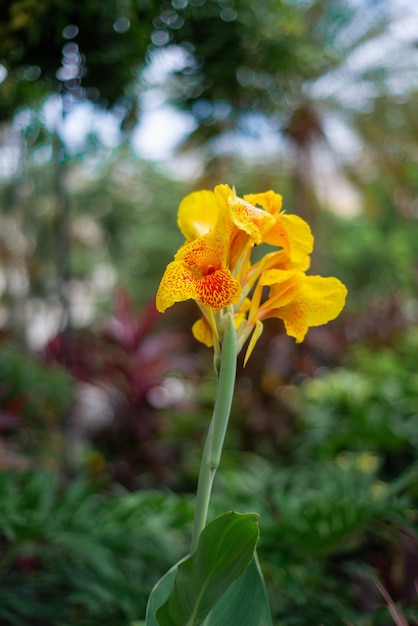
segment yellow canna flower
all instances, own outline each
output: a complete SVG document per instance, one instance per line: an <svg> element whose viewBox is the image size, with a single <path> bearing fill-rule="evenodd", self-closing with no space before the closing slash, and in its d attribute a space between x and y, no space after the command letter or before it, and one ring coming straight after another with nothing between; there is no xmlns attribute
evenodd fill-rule
<svg viewBox="0 0 418 626"><path fill-rule="evenodd" d="M216 355L223 337L226 315L233 314L239 351L249 338L245 363L262 333L264 320L273 317L283 320L286 332L298 342L302 341L310 327L324 324L338 316L344 306L347 290L339 280L333 277L307 276L314 240L309 225L300 217L282 212L282 197L273 191L239 197L233 188L224 184L209 190L196 191L186 196L180 204L178 214L178 225L185 238L185 242L166 269L157 292L157 309L162 312L175 303L190 299L195 299L203 315L192 327L195 338L209 347L214 346ZM277 248L252 265L251 258L253 247L264 243ZM268 290L267 298L262 299L266 286Z"/></svg>
<svg viewBox="0 0 418 626"><path fill-rule="evenodd" d="M187 241L191 241L216 229L229 238L229 246L230 268L234 267L244 249L263 242L263 233L271 232L275 224L274 216L262 206L256 207L246 200L237 196L235 190L225 184L216 186L214 191L205 190L193 192L184 198L179 207L178 216L178 225ZM258 194L262 197L267 194ZM278 194L273 194L279 198Z"/></svg>

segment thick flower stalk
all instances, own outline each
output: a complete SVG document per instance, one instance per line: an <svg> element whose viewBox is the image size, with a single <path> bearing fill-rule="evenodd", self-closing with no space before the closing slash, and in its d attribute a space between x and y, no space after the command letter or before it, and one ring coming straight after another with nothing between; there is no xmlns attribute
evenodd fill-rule
<svg viewBox="0 0 418 626"><path fill-rule="evenodd" d="M213 191L205 190L191 193L181 202L178 213L178 225L186 240L165 271L158 290L156 301L157 308L161 313L177 302L194 298L202 314L193 326L192 331L197 340L214 349L215 363L219 362L228 316L232 316L236 332L238 353L248 343L244 361L246 363L262 333L264 320L275 317L282 320L286 333L301 343L310 327L324 324L338 316L344 306L347 289L337 278L307 275L314 240L308 224L298 216L282 212L282 197L272 191L238 197L234 189L226 185L218 185ZM254 248L261 244L267 244L274 249L255 262L251 261Z"/></svg>

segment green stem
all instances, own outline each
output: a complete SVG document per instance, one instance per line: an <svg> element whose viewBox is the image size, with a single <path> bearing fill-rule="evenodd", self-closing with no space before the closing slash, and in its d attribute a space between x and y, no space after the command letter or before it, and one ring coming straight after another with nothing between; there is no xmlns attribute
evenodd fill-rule
<svg viewBox="0 0 418 626"><path fill-rule="evenodd" d="M191 553L195 552L200 534L205 526L207 517L213 482L215 474L220 462L224 440L230 414L234 390L236 371L237 350L236 345L236 334L233 317L228 314L228 322L222 344L217 390L213 414L202 456L196 496L195 514L191 549Z"/></svg>

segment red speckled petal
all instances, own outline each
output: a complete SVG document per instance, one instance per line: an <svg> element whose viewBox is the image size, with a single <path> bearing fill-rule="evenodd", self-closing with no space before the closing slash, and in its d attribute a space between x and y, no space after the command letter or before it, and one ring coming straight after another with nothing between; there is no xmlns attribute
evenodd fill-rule
<svg viewBox="0 0 418 626"><path fill-rule="evenodd" d="M205 276L194 284L195 294L194 298L216 311L218 311L230 304L236 304L240 298L241 288L239 281L235 280L229 270L225 269L221 269Z"/></svg>
<svg viewBox="0 0 418 626"><path fill-rule="evenodd" d="M200 278L200 272L195 268L188 266L181 262L173 261L167 267L160 284L156 298L156 307L159 312L163 312L175 303L183 301L194 297L194 282Z"/></svg>

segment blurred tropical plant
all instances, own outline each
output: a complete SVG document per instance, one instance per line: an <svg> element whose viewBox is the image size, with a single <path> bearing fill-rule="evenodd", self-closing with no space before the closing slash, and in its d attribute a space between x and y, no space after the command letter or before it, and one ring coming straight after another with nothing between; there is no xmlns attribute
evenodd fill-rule
<svg viewBox="0 0 418 626"><path fill-rule="evenodd" d="M368 316L364 310L382 305L382 323L385 316L389 320L389 301L395 306L395 300L406 318L414 318L414 305L418 284L418 265L415 242L418 236L418 220L411 215L403 215L398 209L393 185L391 195L377 183L370 185L364 196L368 198L369 215L358 216L354 219L322 212L317 212L318 232L317 242L320 252L316 259L317 267L332 266L340 277L346 281L350 292L349 301L352 311L364 311L364 317ZM387 299L386 306L381 303Z"/></svg>
<svg viewBox="0 0 418 626"><path fill-rule="evenodd" d="M106 162L93 162L91 168L86 168L87 162L82 162L76 165L72 174L78 182L77 188L70 190L76 213L80 220L77 230L79 237L74 239L79 248L84 246L85 256L73 270L82 274L83 267L94 267L95 259L90 253L100 254L105 249L107 261L115 269L118 282L126 287L137 305L143 305L155 295L156 286L174 246L181 242L176 227L176 209L187 183L161 170L156 166L144 160L138 159L128 146L123 146ZM83 222L86 218L93 221L100 233L100 238L94 242L85 241L83 246Z"/></svg>
<svg viewBox="0 0 418 626"><path fill-rule="evenodd" d="M306 455L287 470L253 455L227 453L215 493L222 501L225 496L237 509L257 506L260 513L261 538L259 552L269 591L275 624L304 626L313 622L329 626L349 620L361 626L387 624L388 612L383 607L375 587L374 577L379 576L404 604L409 615L416 607L416 595L411 584L417 575L418 567L416 556L416 510L411 502L417 486L418 469L416 463L389 483L382 480L382 463L377 455L361 453L342 453L333 459L319 461Z"/></svg>
<svg viewBox="0 0 418 626"><path fill-rule="evenodd" d="M168 49L177 46L182 53L171 82L172 102L193 115L196 124L195 129L186 141L185 148L198 146L205 151L208 160L230 153L236 154L246 150L239 138L263 139L261 154L265 163L276 147L276 157L293 182L293 197L287 199L297 213L308 215L315 207L315 192L321 192L322 201L332 194L331 204L344 204L342 198L323 179L344 172L350 179L354 170L358 178L371 176L387 164L386 156L400 150L405 155L406 147L414 144L409 139L403 147L397 129L408 128L415 134L416 126L408 100L417 84L411 79L416 59L415 42L398 39L393 35L396 24L407 17L388 2L360 3L331 0L292 2L265 0L260 4L245 0L236 5L221 2L181 3L178 13L184 21L181 25L174 17L175 12L168 3L163 3L154 30ZM202 177L212 179L226 174L207 170ZM258 149L255 141L246 153L249 158ZM395 174L395 161L392 157L392 173ZM392 116L397 124L386 123ZM379 148L385 137L383 153Z"/></svg>
<svg viewBox="0 0 418 626"><path fill-rule="evenodd" d="M184 550L184 534L182 530L189 522L192 510L187 497L169 497L159 492L139 492L135 494L101 492L100 486L80 478L69 484L61 484L56 472L40 469L28 472L0 472L0 621L5 626L76 624L94 625L98 623L125 626L144 613L147 593L162 569Z"/></svg>
<svg viewBox="0 0 418 626"><path fill-rule="evenodd" d="M136 106L136 99L125 94L144 63L157 7L146 1L129 1L122 4L115 0L105 3L85 5L57 0L47 0L41 3L31 0L14 0L1 6L0 19L0 56L3 72L0 87L0 102L1 118L9 119L15 110L23 106L37 107L48 94L60 92L75 101L88 100L103 107L113 106L117 116L124 120Z"/></svg>
<svg viewBox="0 0 418 626"><path fill-rule="evenodd" d="M189 445L186 439L176 435L175 425L167 423L166 412L175 423L174 412L180 413L191 409L196 402L194 389L200 384L199 365L197 357L187 350L189 338L180 331L161 331L157 333L155 329L157 314L153 301L137 313L127 292L119 288L115 293L113 315L95 329L81 329L70 334L62 333L52 338L45 348L44 354L48 361L60 363L72 377L76 399L69 418L71 427L66 435L73 438L78 451L74 460L76 468L87 467L106 476L108 480L116 481L131 489L164 485L179 489L186 473L180 461L183 449Z"/></svg>
<svg viewBox="0 0 418 626"><path fill-rule="evenodd" d="M42 363L32 355L24 352L13 343L0 342L0 466L20 465L24 467L40 458L49 459L53 463L58 463L63 450L62 434L65 429L65 421L74 399L72 381L67 372L56 365Z"/></svg>
<svg viewBox="0 0 418 626"><path fill-rule="evenodd" d="M416 328L398 336L395 347L369 347L360 344L353 352L351 358L351 367L345 366L311 380L307 380L300 386L300 416L307 429L298 452L300 458L305 455L324 458L330 458L343 451L367 451L381 454L389 475L400 471L418 459L417 422L418 407L416 391L417 373L415 364L418 336Z"/></svg>
<svg viewBox="0 0 418 626"><path fill-rule="evenodd" d="M86 326L98 315L110 310L111 293L116 282L127 287L135 297L136 304L144 305L155 292L155 286L171 253L175 231L175 213L173 209L184 188L184 183L162 173L152 165L133 157L130 148L122 148L106 161L86 154L83 159L74 159L65 166L59 197L56 186L53 135L45 136L42 146L31 150L32 160L23 178L18 177L0 188L0 253L3 281L1 289L4 319L18 340L37 348L69 323L76 328ZM43 148L47 161L38 164L36 155ZM66 215L61 211L63 200L67 206Z"/></svg>
<svg viewBox="0 0 418 626"><path fill-rule="evenodd" d="M383 481L379 457L368 454L343 454L325 463L309 460L291 470L280 468L254 455L226 453L212 503L213 513L223 510L228 503L238 510L258 508L263 536L259 548L276 625L306 626L312 622L329 626L345 621L364 626L380 626L388 623L388 610L383 605L375 584L377 575L408 616L412 615L417 600L410 584L417 575L416 539L412 529L417 520L410 502L417 483L416 467L409 468L395 480ZM98 622L121 626L142 619L150 587L174 560L186 551L193 510L192 497L171 492L110 490L97 482L80 477L69 484L61 482L51 469L36 469L29 472L4 471L0 473L0 619L5 626L76 624L94 625Z"/></svg>

